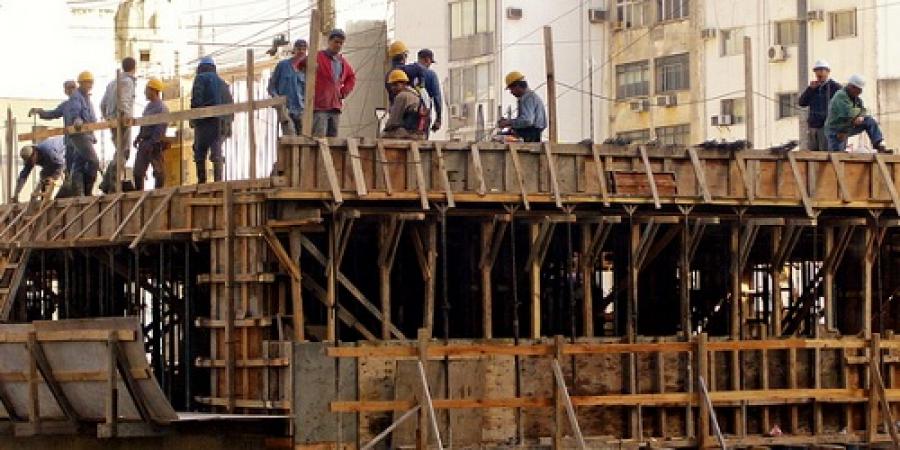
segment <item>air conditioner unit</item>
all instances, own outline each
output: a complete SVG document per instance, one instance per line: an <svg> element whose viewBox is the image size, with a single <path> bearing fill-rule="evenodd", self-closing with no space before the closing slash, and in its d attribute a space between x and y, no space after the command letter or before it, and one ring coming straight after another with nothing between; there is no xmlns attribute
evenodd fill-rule
<svg viewBox="0 0 900 450"><path fill-rule="evenodd" d="M810 22L823 22L825 18L825 14L823 10L808 10L807 13L807 20Z"/></svg>
<svg viewBox="0 0 900 450"><path fill-rule="evenodd" d="M460 105L458 104L450 104L448 107L448 112L450 117L460 117Z"/></svg>
<svg viewBox="0 0 900 450"><path fill-rule="evenodd" d="M672 107L677 106L677 95L672 94L670 95L657 96L657 106L666 107Z"/></svg>
<svg viewBox="0 0 900 450"><path fill-rule="evenodd" d="M702 39L715 39L717 35L717 29L715 28L706 28L701 31L701 35Z"/></svg>
<svg viewBox="0 0 900 450"><path fill-rule="evenodd" d="M601 23L606 21L608 16L607 11L599 9L588 9L588 19L590 23Z"/></svg>
<svg viewBox="0 0 900 450"><path fill-rule="evenodd" d="M646 112L650 109L650 104L649 100L643 99L642 100L638 100L630 102L630 107L631 111L640 113L642 112Z"/></svg>
<svg viewBox="0 0 900 450"><path fill-rule="evenodd" d="M779 45L774 45L769 48L768 53L769 62L781 62L786 60L787 56L787 51L785 46Z"/></svg>
<svg viewBox="0 0 900 450"><path fill-rule="evenodd" d="M729 115L715 115L711 117L711 126L726 126L733 125L733 116Z"/></svg>
<svg viewBox="0 0 900 450"><path fill-rule="evenodd" d="M518 20L522 19L523 15L523 8L509 7L506 10L506 18L512 20Z"/></svg>

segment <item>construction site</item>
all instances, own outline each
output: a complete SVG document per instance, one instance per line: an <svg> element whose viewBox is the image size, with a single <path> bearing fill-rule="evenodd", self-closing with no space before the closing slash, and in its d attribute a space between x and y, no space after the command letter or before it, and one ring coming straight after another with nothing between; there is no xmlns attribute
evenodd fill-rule
<svg viewBox="0 0 900 450"><path fill-rule="evenodd" d="M232 70L235 104L189 109L187 78L171 77L165 99L173 112L83 125L81 133L167 123L172 144L164 188L84 196L0 204L0 449L351 449L900 448L900 199L900 153L832 152L771 148L582 142L560 140L551 25L543 26L550 137L537 143L478 140L398 140L348 133L330 139L279 132L276 117L285 117L285 97L265 97L266 72L248 48L246 64ZM198 184L189 167L192 120L235 114L236 159L225 181ZM11 196L19 147L76 129L34 126L8 112L3 146L2 192ZM310 14L310 49L322 48L326 21L334 4L319 0ZM753 81L746 94L752 123ZM383 90L380 63L373 84Z"/></svg>

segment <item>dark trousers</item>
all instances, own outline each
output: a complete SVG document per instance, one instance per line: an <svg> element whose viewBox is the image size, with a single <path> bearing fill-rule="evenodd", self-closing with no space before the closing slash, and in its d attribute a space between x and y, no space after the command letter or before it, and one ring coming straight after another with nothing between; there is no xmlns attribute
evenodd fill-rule
<svg viewBox="0 0 900 450"><path fill-rule="evenodd" d="M541 142L542 133L544 129L542 128L530 127L525 128L515 128L513 131L525 142Z"/></svg>
<svg viewBox="0 0 900 450"><path fill-rule="evenodd" d="M164 163L162 155L162 148L160 144L142 143L137 152L133 170L134 180L136 190L143 190L146 173L148 166L152 166L155 183L154 187L157 189L162 188L164 183Z"/></svg>
<svg viewBox="0 0 900 450"><path fill-rule="evenodd" d="M73 184L78 187L77 190L87 196L92 195L93 189L99 168L99 161L94 148L94 139L93 135L88 134L70 135L70 141L73 147L74 159L72 166L72 170Z"/></svg>
<svg viewBox="0 0 900 450"><path fill-rule="evenodd" d="M215 162L224 162L224 156L222 150L222 141L220 124L218 120L211 121L199 122L195 127L195 132L193 148L195 162L205 162L208 156L210 161Z"/></svg>

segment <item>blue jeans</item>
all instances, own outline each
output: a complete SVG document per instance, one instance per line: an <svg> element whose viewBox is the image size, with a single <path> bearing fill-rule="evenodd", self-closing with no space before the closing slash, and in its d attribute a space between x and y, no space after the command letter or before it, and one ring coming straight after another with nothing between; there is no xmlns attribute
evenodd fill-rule
<svg viewBox="0 0 900 450"><path fill-rule="evenodd" d="M877 122L871 116L865 116L864 121L862 125L854 125L847 131L846 136L843 140L838 139L836 130L826 129L826 135L829 151L846 151L847 140L850 136L854 136L865 131L873 145L878 144L883 140L883 135Z"/></svg>

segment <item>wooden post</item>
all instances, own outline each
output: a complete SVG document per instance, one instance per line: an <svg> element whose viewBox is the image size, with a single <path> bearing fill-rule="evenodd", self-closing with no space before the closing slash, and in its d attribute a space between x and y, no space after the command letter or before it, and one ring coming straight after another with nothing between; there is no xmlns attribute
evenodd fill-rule
<svg viewBox="0 0 900 450"><path fill-rule="evenodd" d="M225 273L224 292L224 317L225 323L224 336L226 369L225 380L226 406L228 413L233 413L235 409L235 394L234 390L235 380L235 350L234 309L233 287L234 281L234 241L235 223L232 185L225 182L223 196L223 210L226 234L224 240L224 256L223 266Z"/></svg>
<svg viewBox="0 0 900 450"><path fill-rule="evenodd" d="M681 235L680 262L679 266L680 272L679 279L680 285L679 287L681 331L687 339L691 334L690 301L691 276L690 261L690 248L691 244L690 240L689 221L686 215L682 224Z"/></svg>
<svg viewBox="0 0 900 450"><path fill-rule="evenodd" d="M772 265L771 269L772 291L772 307L770 325L770 335L777 337L781 335L782 309L783 304L781 287L783 266L776 266L775 264L781 240L785 238L780 227L773 227L772 234ZM751 250L747 249L748 253Z"/></svg>
<svg viewBox="0 0 900 450"><path fill-rule="evenodd" d="M292 278L291 284L292 308L292 319L294 330L294 337L295 341L300 342L305 341L305 321L303 305L301 280ZM292 228L289 233L289 237L290 257L299 270L302 251L302 234L299 228Z"/></svg>
<svg viewBox="0 0 900 450"><path fill-rule="evenodd" d="M116 347L118 343L118 334L115 330L108 333L107 382L106 415L105 427L106 425L105 435L109 437L116 437L118 425L118 387Z"/></svg>
<svg viewBox="0 0 900 450"><path fill-rule="evenodd" d="M880 333L875 333L866 338L870 339L868 348L869 358L868 376L866 381L868 385L868 401L866 405L866 442L873 443L877 435L877 429L879 421L878 400L878 395L875 380L874 369L880 366ZM896 425L892 423L891 426Z"/></svg>
<svg viewBox="0 0 900 450"><path fill-rule="evenodd" d="M246 81L247 85L248 123L249 159L249 178L254 180L257 176L257 153L255 125L254 92L255 75L254 64L254 53L252 48L247 50L247 59L246 63L247 77Z"/></svg>
<svg viewBox="0 0 900 450"><path fill-rule="evenodd" d="M873 265L876 255L879 250L875 244L869 245L870 242L876 238L877 231L871 224L865 227L865 237L864 241L867 246L864 254L862 271L863 285L863 301L861 315L861 330L865 339L872 338L872 301L873 291L872 287Z"/></svg>
<svg viewBox="0 0 900 450"><path fill-rule="evenodd" d="M326 340L330 342L336 342L336 309L337 281L339 270L334 263L336 255L337 237L337 223L333 219L328 226L328 257L325 261L327 277L326 297L327 307L328 308L326 330Z"/></svg>
<svg viewBox="0 0 900 450"><path fill-rule="evenodd" d="M554 143L558 142L557 102L553 43L552 30L551 26L544 26L544 33L545 62L547 82L547 99L549 119L549 135L550 141Z"/></svg>
<svg viewBox="0 0 900 450"><path fill-rule="evenodd" d="M552 448L555 450L563 450L564 417L563 419L563 394L558 383L554 383L553 398L554 405L553 410L554 423ZM563 351L564 341L563 336L557 335L554 338L554 361L559 365L563 357Z"/></svg>
<svg viewBox="0 0 900 450"><path fill-rule="evenodd" d="M541 262L536 258L532 262L529 270L531 305L531 338L536 339L541 338ZM540 224L533 223L529 225L530 240L533 253L535 246L539 245L538 241L540 233Z"/></svg>
<svg viewBox="0 0 900 450"><path fill-rule="evenodd" d="M118 193L122 193L122 183L124 179L124 168L125 164L124 157L125 146L130 144L124 142L125 138L124 133L125 129L124 124L125 113L123 109L124 104L122 96L122 72L119 68L116 73L116 106L117 112L116 147L114 155L116 166L116 175L114 180L115 184L114 192Z"/></svg>
<svg viewBox="0 0 900 450"><path fill-rule="evenodd" d="M707 337L707 333L702 333L697 336L697 366L695 383L697 387L697 394L694 400L697 402L699 410L697 437L698 441L698 448L705 448L710 446L710 438L709 434L710 420L710 410L708 405L702 398L703 387L700 380L708 377L708 355L706 349Z"/></svg>
<svg viewBox="0 0 900 450"><path fill-rule="evenodd" d="M754 132L755 123L754 116L754 106L753 67L752 42L750 36L745 36L743 42L745 82L745 116L747 149L753 148Z"/></svg>
<svg viewBox="0 0 900 450"><path fill-rule="evenodd" d="M321 27L320 12L317 8L311 11L310 24L309 55L307 58L305 103L304 112L302 120L302 131L299 129L297 134L312 136L312 131L314 108L314 101L316 85L317 61L322 31Z"/></svg>
<svg viewBox="0 0 900 450"><path fill-rule="evenodd" d="M434 312L435 308L436 290L437 248L437 225L435 221L430 220L424 225L425 233L424 241L422 244L422 257L423 261L421 262L423 274L424 290L423 327L427 332L429 337L433 336Z"/></svg>
<svg viewBox="0 0 900 450"><path fill-rule="evenodd" d="M416 432L416 450L428 450L428 430L429 426L428 413L429 413L425 403L425 390L427 387L423 384L418 400L420 408L418 418L418 426ZM428 367L427 354L428 343L430 338L427 330L421 329L418 332L418 358L424 369L426 376Z"/></svg>
<svg viewBox="0 0 900 450"><path fill-rule="evenodd" d="M491 278L492 264L487 264L489 260L496 227L494 223L486 221L481 223L482 254L480 267L482 304L482 316L483 338L488 339L493 338L492 329L492 282Z"/></svg>
<svg viewBox="0 0 900 450"><path fill-rule="evenodd" d="M7 199L9 201L13 199L13 194L15 187L15 157L14 159L16 134L15 127L15 121L12 115L11 107L8 107L7 112L7 119L6 123L7 129L6 143L7 151L6 157L7 169L7 183L6 187Z"/></svg>
<svg viewBox="0 0 900 450"><path fill-rule="evenodd" d="M826 267L823 276L823 288L825 323L826 330L830 331L834 330L834 271ZM834 227L827 225L824 229L824 255L831 255L834 249Z"/></svg>
<svg viewBox="0 0 900 450"><path fill-rule="evenodd" d="M591 246L592 238L591 225L586 223L581 225L581 255L582 261L581 265L582 277L582 296L583 302L582 307L583 333L585 337L593 337L595 333L594 329L593 296L593 290L594 262ZM602 223L598 226L604 226Z"/></svg>
<svg viewBox="0 0 900 450"><path fill-rule="evenodd" d="M736 222L731 225L730 240L730 260L731 290L732 302L730 312L730 334L732 339L739 339L741 326L740 311L742 298L741 295L741 270L742 272L740 253L740 224Z"/></svg>
<svg viewBox="0 0 900 450"><path fill-rule="evenodd" d="M639 273L640 269L638 265L638 255L641 239L640 224L633 221L630 225L630 239L628 265L628 273L627 280L628 286L626 310L626 336L628 342L635 342L637 333L637 321L638 289Z"/></svg>

